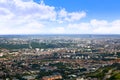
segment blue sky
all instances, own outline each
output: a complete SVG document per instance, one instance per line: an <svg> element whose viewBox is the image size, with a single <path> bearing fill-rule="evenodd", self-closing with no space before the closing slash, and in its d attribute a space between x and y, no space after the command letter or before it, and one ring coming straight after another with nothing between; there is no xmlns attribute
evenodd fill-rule
<svg viewBox="0 0 120 80"><path fill-rule="evenodd" d="M120 7L119 2L120 4L120 0L0 0L0 30L1 28L0 34L120 34L120 8L119 10Z"/></svg>
<svg viewBox="0 0 120 80"><path fill-rule="evenodd" d="M44 2L46 5L55 6L57 8L64 8L68 11L70 12L79 11L85 11L87 14L87 18L88 16L91 20L91 18L104 19L111 20L115 19L119 19L120 17L120 8L119 10L120 6L120 0L44 0ZM41 2L38 0L33 0L36 1L37 3Z"/></svg>

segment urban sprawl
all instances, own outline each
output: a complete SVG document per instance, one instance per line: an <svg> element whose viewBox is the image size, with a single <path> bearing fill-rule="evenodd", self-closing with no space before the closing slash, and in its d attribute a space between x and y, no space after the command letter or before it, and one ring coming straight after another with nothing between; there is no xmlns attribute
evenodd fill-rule
<svg viewBox="0 0 120 80"><path fill-rule="evenodd" d="M67 36L61 35L63 36L38 36L40 37L34 36L13 36L15 37L9 36L0 36L0 80L120 80L120 38L118 37L91 37L93 36L87 37L88 38L82 37Z"/></svg>

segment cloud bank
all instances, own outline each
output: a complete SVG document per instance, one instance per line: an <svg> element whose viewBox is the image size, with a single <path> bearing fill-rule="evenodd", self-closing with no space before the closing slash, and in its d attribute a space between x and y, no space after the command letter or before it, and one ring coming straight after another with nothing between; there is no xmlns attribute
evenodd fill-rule
<svg viewBox="0 0 120 80"><path fill-rule="evenodd" d="M56 9L56 8L57 7L53 6L46 5L42 0L40 4L37 3L32 0L0 0L0 30L1 28L0 34L95 34L108 34L112 33L119 34L120 27L120 20L115 20L110 22L105 20L103 20L91 19L90 21L86 22L82 22L81 19L86 18L87 18L86 13L85 11L79 11L69 12L64 8L60 9Z"/></svg>

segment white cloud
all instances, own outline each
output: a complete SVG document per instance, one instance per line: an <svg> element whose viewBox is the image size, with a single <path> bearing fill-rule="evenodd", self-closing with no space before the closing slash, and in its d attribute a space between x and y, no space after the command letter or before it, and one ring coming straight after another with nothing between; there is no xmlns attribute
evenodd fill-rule
<svg viewBox="0 0 120 80"><path fill-rule="evenodd" d="M8 10L9 9L4 8L0 8L0 22L1 20L4 21L11 19L11 18L15 15Z"/></svg>
<svg viewBox="0 0 120 80"><path fill-rule="evenodd" d="M83 34L90 33L90 29L89 25L90 27L89 23L80 23L78 24L68 24L68 26L67 27L70 32L68 33L79 34Z"/></svg>
<svg viewBox="0 0 120 80"><path fill-rule="evenodd" d="M94 28L94 26L97 27L95 26L100 27L107 26L108 24L109 23L105 20L98 20L94 19L90 21L90 23Z"/></svg>
<svg viewBox="0 0 120 80"><path fill-rule="evenodd" d="M66 10L65 9L61 9L58 15L59 15L60 18L63 18L67 16L68 14Z"/></svg>
<svg viewBox="0 0 120 80"><path fill-rule="evenodd" d="M86 16L86 13L82 11L83 12L68 12L64 9L56 10L57 9L53 6L45 5L44 2L39 3L41 4L36 3L32 0L0 0L0 28L3 30L0 33L1 34L26 34L43 33L41 32L45 33L49 32L56 33L64 33L65 29L62 27L57 27L57 26L53 28L52 29L50 28L52 25L52 24L57 23L59 22L64 24L63 22L79 21L82 18ZM45 31L47 30L51 30L52 31ZM48 25L51 24L51 25L51 26Z"/></svg>
<svg viewBox="0 0 120 80"><path fill-rule="evenodd" d="M103 33L110 34L120 34L119 29L120 31L120 20L114 20L114 21L106 23L106 24L102 26L101 24L100 26L102 27L97 28L92 31L95 33L100 33L98 34L102 33L105 34ZM106 22L107 22L107 21L106 20ZM104 23L103 22L103 24L104 24Z"/></svg>
<svg viewBox="0 0 120 80"><path fill-rule="evenodd" d="M43 32L44 25L38 22L33 22L35 21L31 22L27 22L23 23L22 21L9 21L9 23L8 21L6 25L5 23L7 22L3 23L0 23L1 27L0 25L1 32L0 30L0 34L33 34L36 33L34 34L41 33ZM9 24L11 25L8 25ZM4 26L6 27L3 27Z"/></svg>
<svg viewBox="0 0 120 80"><path fill-rule="evenodd" d="M98 20L94 19L89 22L76 24L70 24L66 27L71 30L71 33L75 32L73 33L84 34L120 34L119 29L120 31L120 20L116 20L111 22L109 22L105 20ZM75 31L76 29L76 33Z"/></svg>
<svg viewBox="0 0 120 80"><path fill-rule="evenodd" d="M55 28L51 28L49 31L49 33L54 34L64 34L65 32L65 28L63 27L57 27Z"/></svg>
<svg viewBox="0 0 120 80"><path fill-rule="evenodd" d="M86 15L87 14L83 11L79 12L74 12L68 13L63 7L63 10L62 8L58 14L58 16L60 19L59 18L60 23L66 21L71 22L72 21L76 21L81 19L85 17Z"/></svg>
<svg viewBox="0 0 120 80"><path fill-rule="evenodd" d="M37 34L42 33L47 34L51 33L56 34L54 33L59 34L68 33L73 34L71 33L78 34L85 34L89 33L100 34L114 34L112 33L120 34L119 29L120 31L120 20L115 20L110 22L106 20L101 20L93 19L87 22L80 22L81 19L85 17L86 17L86 12L82 11L74 12L68 12L65 8L58 10L56 10L56 7L47 5L43 2L39 4L34 2L33 0L0 0L0 30L1 28L0 34Z"/></svg>
<svg viewBox="0 0 120 80"><path fill-rule="evenodd" d="M68 13L68 17L71 17L66 20L70 21L74 21L79 20L87 15L86 14L85 12L71 12L73 13Z"/></svg>
<svg viewBox="0 0 120 80"><path fill-rule="evenodd" d="M5 0L3 3L1 0L0 4L1 6L0 7L2 7L8 9L8 11L9 11L14 14L15 14L15 17L22 17L31 16L31 18L36 18L44 20L42 19L48 19L52 20L56 18L56 16L55 7L44 5L46 4L38 4L32 1L33 0L26 1L28 2L24 2L21 0Z"/></svg>

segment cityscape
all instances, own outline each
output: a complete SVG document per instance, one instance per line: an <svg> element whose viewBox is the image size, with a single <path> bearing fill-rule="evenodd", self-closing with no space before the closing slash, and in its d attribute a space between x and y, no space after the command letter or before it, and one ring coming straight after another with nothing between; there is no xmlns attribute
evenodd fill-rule
<svg viewBox="0 0 120 80"><path fill-rule="evenodd" d="M0 0L0 80L120 80L120 0Z"/></svg>
<svg viewBox="0 0 120 80"><path fill-rule="evenodd" d="M120 35L1 35L0 38L0 77L1 79L14 80L119 80L120 78Z"/></svg>

